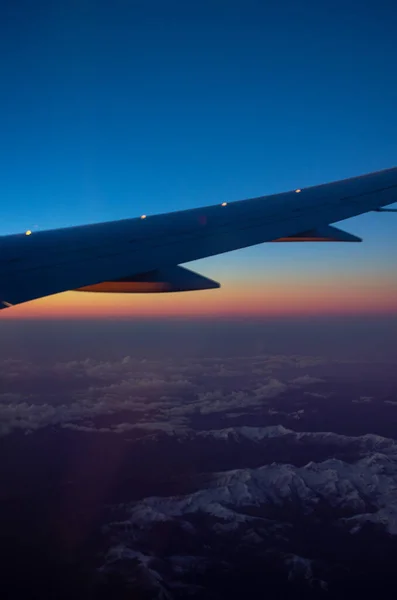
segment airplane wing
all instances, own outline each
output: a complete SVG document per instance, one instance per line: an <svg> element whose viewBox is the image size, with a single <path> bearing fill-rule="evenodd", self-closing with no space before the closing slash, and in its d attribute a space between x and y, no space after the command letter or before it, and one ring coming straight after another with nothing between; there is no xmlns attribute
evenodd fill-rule
<svg viewBox="0 0 397 600"><path fill-rule="evenodd" d="M68 290L95 292L161 292L205 289L219 287L217 283L178 265L198 259L266 242L327 241L361 241L354 236L330 225L370 211L375 211L397 201L397 167L335 182L268 196L158 215L137 217L125 220L38 232L32 232L0 237L0 309L24 302Z"/></svg>

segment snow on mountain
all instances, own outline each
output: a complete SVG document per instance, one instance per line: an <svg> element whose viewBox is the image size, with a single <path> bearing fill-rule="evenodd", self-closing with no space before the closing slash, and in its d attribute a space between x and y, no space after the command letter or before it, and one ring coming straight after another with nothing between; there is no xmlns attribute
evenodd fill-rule
<svg viewBox="0 0 397 600"><path fill-rule="evenodd" d="M236 469L212 474L207 480L206 487L189 495L166 497L150 497L129 506L127 522L146 526L156 522L183 518L196 513L204 513L216 518L229 528L256 518L247 514L246 507L275 506L281 507L292 502L305 514L313 513L318 506L328 506L335 511L335 520L346 517L343 522L354 531L363 521L379 522L392 534L397 534L397 446L394 440L371 435L355 438L328 433L297 433L279 426L274 428L235 428L199 433L204 437L212 436L218 439L227 439L231 436L238 436L256 441L276 435L291 436L299 441L313 437L318 443L330 438L339 443L357 445L368 454L352 464L333 458L318 463L312 462L300 467L289 464L274 463L256 468Z"/></svg>
<svg viewBox="0 0 397 600"><path fill-rule="evenodd" d="M354 463L336 458L296 465L275 462L252 468L239 468L207 474L197 480L200 489L192 493L163 497L148 497L143 500L116 506L120 520L109 523L107 530L114 545L107 555L104 569L111 570L125 567L129 580L144 585L157 599L202 594L209 574L239 568L241 558L267 565L270 570L274 564L292 584L298 583L323 592L328 590L334 566L341 568L344 560L323 551L322 545L335 544L335 540L349 540L361 553L361 535L368 536L368 530L363 528L367 524L377 525L376 531L397 536L397 444L395 440L371 434L354 437L325 432L296 432L280 425L272 427L233 427L217 430L184 433L176 436L181 445L200 439L207 445L211 440L226 444L239 444L266 444L278 438L287 441L294 453L294 445L311 444L315 457L316 445L328 444L347 452L349 459L356 457ZM318 527L323 527L325 538L317 536ZM302 531L308 532L308 545L302 537ZM318 550L322 558L317 560Z"/></svg>
<svg viewBox="0 0 397 600"><path fill-rule="evenodd" d="M331 432L296 432L281 425L261 427L240 426L242 427L230 427L219 430L215 430L201 431L193 434L199 438L236 441L249 440L255 442L259 442L271 438L286 437L292 442L323 444L325 443L337 446L350 446L365 453L371 451L380 450L386 453L393 452L397 452L397 444L396 440L373 434L367 434L360 436L349 436L338 434Z"/></svg>
<svg viewBox="0 0 397 600"><path fill-rule="evenodd" d="M196 433L197 437L206 438L222 439L225 440L232 439L236 440L244 438L254 441L260 441L266 438L278 437L286 435L294 434L295 432L280 425L275 426L261 427L252 427L248 426L236 427L231 427L219 430L215 430L201 431Z"/></svg>

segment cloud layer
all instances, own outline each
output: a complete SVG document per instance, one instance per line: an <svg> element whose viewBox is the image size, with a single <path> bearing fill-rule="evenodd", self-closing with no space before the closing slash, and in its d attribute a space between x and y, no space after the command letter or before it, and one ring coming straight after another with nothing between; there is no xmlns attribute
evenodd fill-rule
<svg viewBox="0 0 397 600"><path fill-rule="evenodd" d="M173 359L161 360L138 359L127 356L117 361L102 361L89 358L83 360L40 364L8 359L0 362L0 436L16 430L31 432L43 427L56 426L79 431L118 434L136 430L144 432L152 431L179 432L193 426L197 419L224 418L236 418L245 414L267 414L271 417L277 415L300 421L305 412L305 404L327 399L330 393L324 373L333 371L339 365L317 356L257 355L251 356ZM284 408L277 402L292 395L302 400L294 410ZM362 396L361 402L368 401Z"/></svg>

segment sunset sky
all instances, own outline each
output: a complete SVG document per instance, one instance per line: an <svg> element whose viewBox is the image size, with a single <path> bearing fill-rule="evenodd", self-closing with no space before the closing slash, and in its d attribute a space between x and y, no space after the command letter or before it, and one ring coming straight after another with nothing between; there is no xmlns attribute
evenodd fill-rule
<svg viewBox="0 0 397 600"><path fill-rule="evenodd" d="M30 3L18 0L2 4L0 23L1 74L0 115L1 212L0 235L118 219L246 198L308 186L397 165L397 80L395 76L397 11L392 2L363 3L341 0L321 2L285 0L271 6L259 1L212 0L196 2L138 2L85 0ZM367 214L339 225L365 240L360 244L268 244L192 263L188 266L222 283L221 289L194 293L122 296L70 292L1 311L0 320L49 318L186 317L377 315L397 314L397 219L385 214Z"/></svg>

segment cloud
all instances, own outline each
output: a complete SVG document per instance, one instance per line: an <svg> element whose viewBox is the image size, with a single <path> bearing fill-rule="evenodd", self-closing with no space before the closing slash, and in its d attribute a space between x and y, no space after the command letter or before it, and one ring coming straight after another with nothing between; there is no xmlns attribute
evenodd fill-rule
<svg viewBox="0 0 397 600"><path fill-rule="evenodd" d="M109 427L97 427L92 424L87 425L83 424L67 423L63 424L61 428L77 431L97 433L108 433L123 434L129 431L137 430L156 431L163 431L169 433L185 433L188 429L188 419L179 418L169 422L167 421L142 422L134 423L123 422Z"/></svg>
<svg viewBox="0 0 397 600"><path fill-rule="evenodd" d="M323 383L326 381L323 379L311 376L307 374L306 375L300 376L296 378L291 380L291 383L295 385L309 385L319 383Z"/></svg>
<svg viewBox="0 0 397 600"><path fill-rule="evenodd" d="M43 364L10 359L0 360L0 387L5 393L0 394L0 434L6 434L18 429L32 431L51 425L66 426L82 431L110 431L115 433L137 428L151 430L184 427L197 416L202 415L237 413L242 414L253 413L295 386L303 386L324 381L308 374L286 381L285 376L291 377L291 370L314 367L325 362L321 357L258 354L253 356L243 356L195 358L137 359L128 355L118 360L96 360L91 358ZM291 418L299 418L300 412L285 413Z"/></svg>
<svg viewBox="0 0 397 600"><path fill-rule="evenodd" d="M128 400L121 399L116 402L101 397L94 400L82 399L78 401L73 401L69 405L63 404L58 405L44 404L36 404L25 402L21 402L5 404L0 404L0 435L5 435L16 429L20 429L32 431L51 425L61 425L68 422L80 421L85 418L90 418L102 415L108 415L127 410L142 410L142 407Z"/></svg>
<svg viewBox="0 0 397 600"><path fill-rule="evenodd" d="M357 399L353 399L352 402L355 403L368 403L372 402L373 398L374 397L368 396L361 396Z"/></svg>
<svg viewBox="0 0 397 600"><path fill-rule="evenodd" d="M311 392L305 391L304 394L304 396L306 396L315 398L319 398L324 399L330 397L331 394L323 394L315 392Z"/></svg>
<svg viewBox="0 0 397 600"><path fill-rule="evenodd" d="M46 404L30 404L26 402L20 402L13 404L0 404L0 435L4 435L11 432L14 429L20 429L32 431L41 427L61 422L72 414L73 410L69 410L63 406L54 406Z"/></svg>
<svg viewBox="0 0 397 600"><path fill-rule="evenodd" d="M276 379L270 379L267 383L254 390L254 394L263 398L271 398L275 397L284 392L288 389L288 385Z"/></svg>
<svg viewBox="0 0 397 600"><path fill-rule="evenodd" d="M218 390L209 392L199 393L197 399L194 404L195 412L202 414L206 414L229 411L234 408L239 409L246 407L251 407L263 404L262 399L254 394L248 392L235 390L228 393Z"/></svg>
<svg viewBox="0 0 397 600"><path fill-rule="evenodd" d="M227 393L219 389L209 392L198 394L198 401L196 405L196 410L202 414L207 414L212 413L229 411L233 409L240 409L249 407L264 406L264 400L274 398L283 393L288 389L288 385L285 384L276 379L270 379L268 382L250 391L239 391L235 390Z"/></svg>

